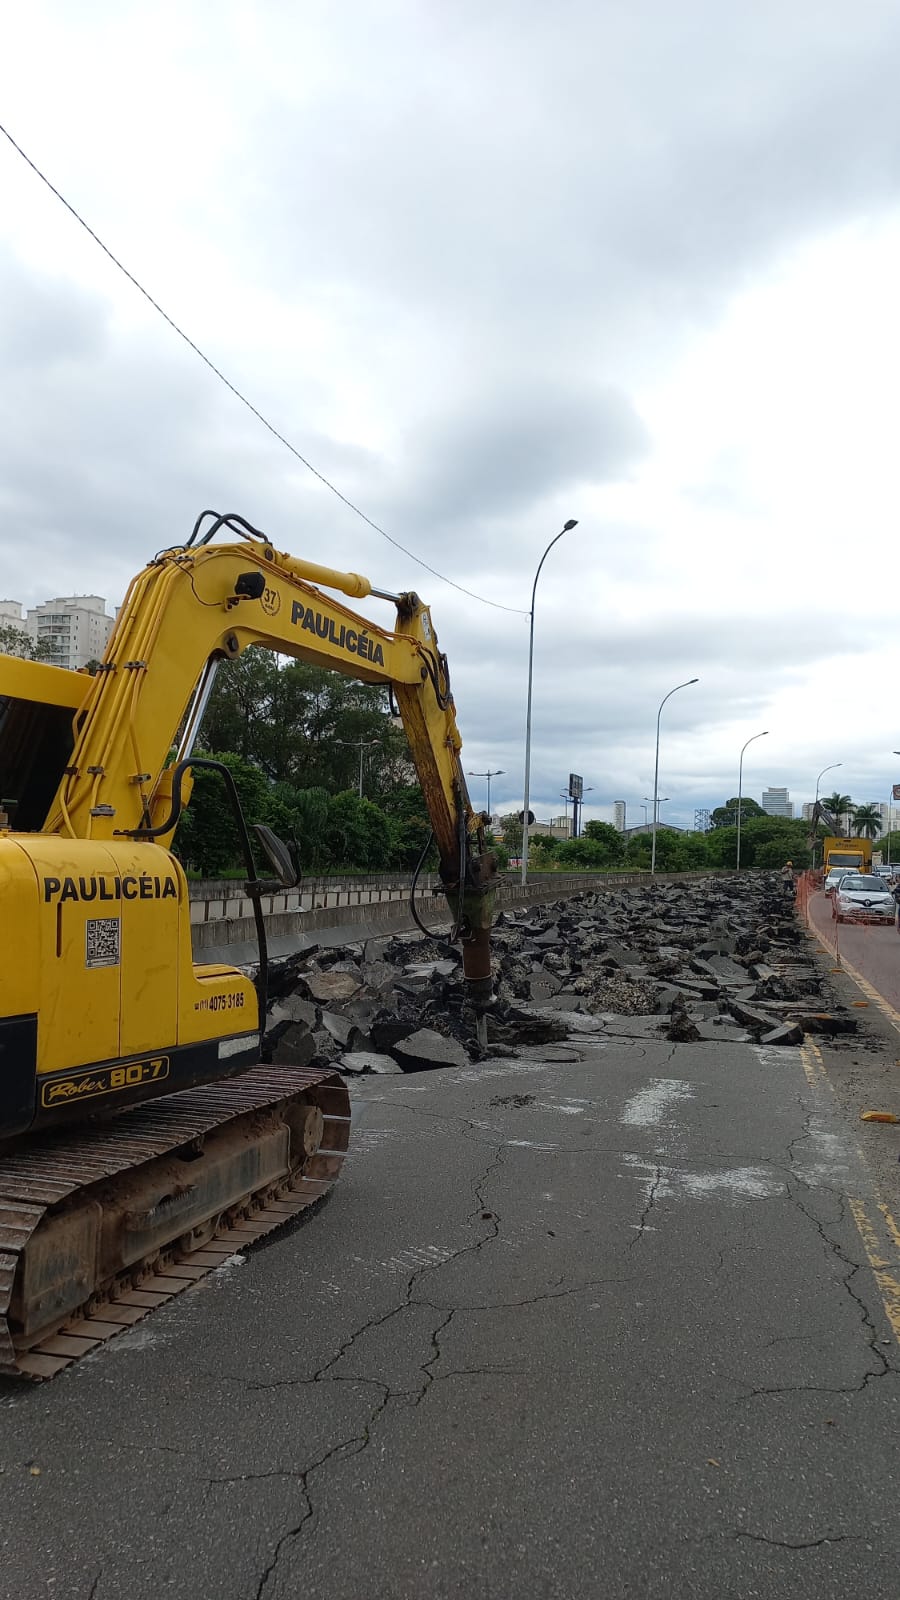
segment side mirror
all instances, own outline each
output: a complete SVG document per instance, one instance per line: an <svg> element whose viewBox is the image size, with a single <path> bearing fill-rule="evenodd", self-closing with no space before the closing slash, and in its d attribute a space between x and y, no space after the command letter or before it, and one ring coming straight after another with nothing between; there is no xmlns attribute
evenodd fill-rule
<svg viewBox="0 0 900 1600"><path fill-rule="evenodd" d="M294 888L300 879L289 848L266 824L256 823L252 826L280 886L286 889Z"/></svg>

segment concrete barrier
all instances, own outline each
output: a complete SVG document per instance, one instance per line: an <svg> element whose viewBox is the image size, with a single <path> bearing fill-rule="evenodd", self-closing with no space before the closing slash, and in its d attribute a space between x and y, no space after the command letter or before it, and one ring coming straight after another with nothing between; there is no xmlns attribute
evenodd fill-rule
<svg viewBox="0 0 900 1600"><path fill-rule="evenodd" d="M314 942L335 943L369 939L412 929L415 925L409 907L410 878L391 875L390 879L374 877L351 888L352 879L309 880L295 890L264 898L263 907L267 934L273 954L283 955ZM241 964L254 961L256 949L255 925L249 900L234 893L235 885L191 885L192 940L195 958L205 961L230 960ZM600 893L650 882L649 872L627 873L533 874L524 890L517 874L502 875L498 884L497 909L550 902L587 891ZM438 875L422 875L417 886L416 908L423 922L438 929L449 925L450 913L440 888ZM729 876L733 873L696 872L656 875L655 882L687 883L714 876ZM197 906L205 913L195 916ZM201 892L211 886L213 894Z"/></svg>

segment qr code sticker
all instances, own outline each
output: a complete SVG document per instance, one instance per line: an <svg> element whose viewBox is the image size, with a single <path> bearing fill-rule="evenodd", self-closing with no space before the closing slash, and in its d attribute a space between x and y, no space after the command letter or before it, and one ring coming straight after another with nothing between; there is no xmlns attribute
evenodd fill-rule
<svg viewBox="0 0 900 1600"><path fill-rule="evenodd" d="M120 918L97 918L86 920L86 968L95 968L119 965L120 959Z"/></svg>

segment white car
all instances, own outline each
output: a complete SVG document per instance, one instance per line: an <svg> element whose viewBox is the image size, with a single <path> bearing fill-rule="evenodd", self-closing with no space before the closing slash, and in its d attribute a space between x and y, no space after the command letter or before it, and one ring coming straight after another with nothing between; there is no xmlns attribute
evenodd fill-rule
<svg viewBox="0 0 900 1600"><path fill-rule="evenodd" d="M893 923L897 907L892 894L883 880L875 874L863 874L847 873L842 876L832 895L832 918L838 922L851 921L862 921L878 923Z"/></svg>
<svg viewBox="0 0 900 1600"><path fill-rule="evenodd" d="M826 895L831 895L843 877L853 872L854 869L844 866L832 868L825 877L824 884L824 891Z"/></svg>

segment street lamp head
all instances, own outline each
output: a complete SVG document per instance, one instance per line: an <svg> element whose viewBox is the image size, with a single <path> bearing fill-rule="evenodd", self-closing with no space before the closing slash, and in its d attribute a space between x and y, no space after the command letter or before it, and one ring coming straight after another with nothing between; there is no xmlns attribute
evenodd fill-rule
<svg viewBox="0 0 900 1600"><path fill-rule="evenodd" d="M700 681L698 677L688 680L688 684L694 684Z"/></svg>
<svg viewBox="0 0 900 1600"><path fill-rule="evenodd" d="M578 524L578 519L568 519L563 527L563 532L569 531L575 528Z"/></svg>

